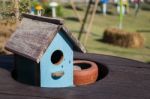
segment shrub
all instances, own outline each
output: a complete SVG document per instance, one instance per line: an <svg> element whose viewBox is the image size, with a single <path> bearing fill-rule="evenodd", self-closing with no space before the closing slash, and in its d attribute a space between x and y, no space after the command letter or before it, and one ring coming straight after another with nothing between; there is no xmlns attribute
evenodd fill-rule
<svg viewBox="0 0 150 99"><path fill-rule="evenodd" d="M20 0L19 5L19 9L20 13L26 13L30 11L30 5L31 7L30 2L30 0Z"/></svg>
<svg viewBox="0 0 150 99"><path fill-rule="evenodd" d="M2 20L4 21L0 21L0 56L2 54L6 54L9 52L5 50L4 47L5 44L8 39L9 37L10 39L10 35L15 31L16 27L16 21L14 20L15 21L11 20Z"/></svg>
<svg viewBox="0 0 150 99"><path fill-rule="evenodd" d="M103 36L103 40L104 42L116 45L123 47L132 48L140 48L144 46L144 40L143 36L139 33L135 33L127 32L124 31L119 29L114 28L112 29L106 29L104 32Z"/></svg>

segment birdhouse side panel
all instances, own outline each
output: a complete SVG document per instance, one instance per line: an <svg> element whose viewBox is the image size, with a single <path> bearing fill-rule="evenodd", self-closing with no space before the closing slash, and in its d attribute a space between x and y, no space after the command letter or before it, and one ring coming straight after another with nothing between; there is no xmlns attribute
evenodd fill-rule
<svg viewBox="0 0 150 99"><path fill-rule="evenodd" d="M64 39L67 39L63 37L66 37L61 35L64 33L57 33L55 37L50 45L47 49L42 58L40 62L41 81L41 87L64 87L73 86L73 53L72 46Z"/></svg>
<svg viewBox="0 0 150 99"><path fill-rule="evenodd" d="M21 82L24 83L31 85L38 85L36 86L40 85L38 84L39 82L37 78L39 78L38 66L37 66L38 64L33 61L29 59L19 55L15 55L15 65L16 75L16 79Z"/></svg>

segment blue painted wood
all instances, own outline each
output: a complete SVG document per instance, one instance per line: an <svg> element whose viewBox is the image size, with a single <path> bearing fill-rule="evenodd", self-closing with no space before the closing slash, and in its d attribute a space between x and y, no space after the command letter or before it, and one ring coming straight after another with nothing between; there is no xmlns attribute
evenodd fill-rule
<svg viewBox="0 0 150 99"><path fill-rule="evenodd" d="M50 45L42 57L40 62L41 82L41 87L66 87L73 86L73 52L72 47L67 38L64 34L64 33L59 32L61 33L57 33L55 37ZM59 65L57 65L57 66L52 63L50 58L51 58L52 53L57 50L61 50L63 53L64 58L63 59ZM52 75L52 73L58 72L60 71L64 71L64 75L61 78L57 79L53 79L51 75Z"/></svg>

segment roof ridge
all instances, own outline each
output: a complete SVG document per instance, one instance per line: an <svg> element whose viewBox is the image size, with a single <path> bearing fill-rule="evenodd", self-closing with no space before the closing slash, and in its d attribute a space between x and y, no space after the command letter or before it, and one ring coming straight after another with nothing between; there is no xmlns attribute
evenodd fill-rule
<svg viewBox="0 0 150 99"><path fill-rule="evenodd" d="M42 16L33 15L24 13L22 15L23 17L35 20L46 22L58 25L63 25L64 24L64 20L59 18L53 18Z"/></svg>
<svg viewBox="0 0 150 99"><path fill-rule="evenodd" d="M55 19L53 19L45 17L38 16L27 14L22 14L26 17L23 17L22 24L14 33L8 41L5 46L6 49L17 54L25 57L31 59L31 60L36 62L39 63L42 56L45 52L46 51L48 46L50 45L57 33L61 32L62 31L65 35L64 39L68 39L69 41L72 45L72 50L75 51L84 52L84 54L86 50L84 48L81 44L73 35L65 26L65 25L59 23L63 22L63 21ZM42 26L43 24L44 28ZM34 31L35 30L37 31Z"/></svg>

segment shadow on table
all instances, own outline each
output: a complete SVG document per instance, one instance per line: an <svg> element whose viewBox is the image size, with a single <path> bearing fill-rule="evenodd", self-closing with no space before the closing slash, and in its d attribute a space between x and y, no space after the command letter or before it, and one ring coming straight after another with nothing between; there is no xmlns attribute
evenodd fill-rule
<svg viewBox="0 0 150 99"><path fill-rule="evenodd" d="M149 64L150 64L150 62L146 62Z"/></svg>
<svg viewBox="0 0 150 99"><path fill-rule="evenodd" d="M5 70L12 71L13 67L14 61L13 55L0 55L0 68L7 69Z"/></svg>

